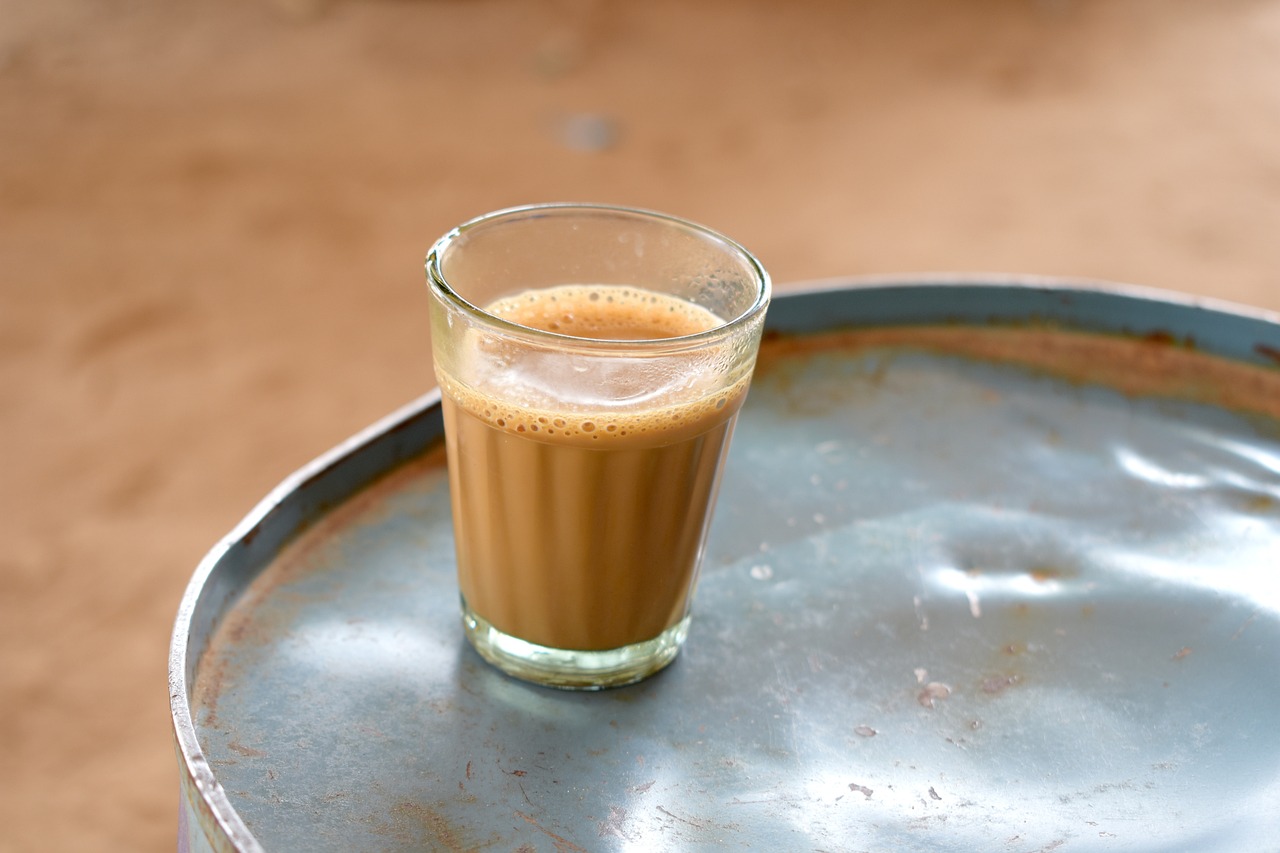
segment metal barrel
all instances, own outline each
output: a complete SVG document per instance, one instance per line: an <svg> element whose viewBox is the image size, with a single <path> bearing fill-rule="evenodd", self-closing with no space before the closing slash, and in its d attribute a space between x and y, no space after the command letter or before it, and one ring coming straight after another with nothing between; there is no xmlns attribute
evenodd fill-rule
<svg viewBox="0 0 1280 853"><path fill-rule="evenodd" d="M1047 278L845 279L785 289L770 308L768 339L730 453L685 650L669 670L637 686L585 696L530 686L496 673L467 648L460 631L438 393L424 396L291 475L210 551L196 571L179 607L170 653L170 696L181 785L179 851L389 850L890 849L1234 850L1271 848L1280 829L1280 643L1280 318L1266 312L1135 288Z"/></svg>

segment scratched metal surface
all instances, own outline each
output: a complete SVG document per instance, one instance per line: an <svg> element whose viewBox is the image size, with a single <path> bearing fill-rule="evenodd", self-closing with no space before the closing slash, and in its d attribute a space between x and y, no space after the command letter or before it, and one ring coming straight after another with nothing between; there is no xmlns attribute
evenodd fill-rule
<svg viewBox="0 0 1280 853"><path fill-rule="evenodd" d="M322 458L273 493L202 562L180 611L171 656L171 694L185 789L208 818L188 821L216 850L634 850L745 847L770 850L1021 851L1280 850L1280 421L1175 397L1138 395L1016 364L899 345L818 348L775 357L760 371L736 434L686 648L671 669L644 684L598 695L529 687L496 673L466 648L458 623L448 502L436 398L427 397ZM1061 282L870 282L836 283L776 299L769 323L782 333L909 322L983 331L1028 320L1182 341L1193 337L1198 350L1265 367L1280 348L1276 317Z"/></svg>

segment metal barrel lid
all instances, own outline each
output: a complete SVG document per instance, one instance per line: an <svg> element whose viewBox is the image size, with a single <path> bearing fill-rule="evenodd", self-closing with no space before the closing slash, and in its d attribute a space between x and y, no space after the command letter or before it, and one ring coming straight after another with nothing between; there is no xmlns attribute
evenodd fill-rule
<svg viewBox="0 0 1280 853"><path fill-rule="evenodd" d="M487 666L466 646L460 631L438 394L428 394L289 477L205 557L181 602L170 652L170 696L183 791L179 848L187 851L632 850L744 847L772 850L1280 850L1280 317L1161 293L1062 280L842 280L778 294L768 316L771 334L734 439L685 650L670 669L641 685L597 694L564 693L513 681Z"/></svg>

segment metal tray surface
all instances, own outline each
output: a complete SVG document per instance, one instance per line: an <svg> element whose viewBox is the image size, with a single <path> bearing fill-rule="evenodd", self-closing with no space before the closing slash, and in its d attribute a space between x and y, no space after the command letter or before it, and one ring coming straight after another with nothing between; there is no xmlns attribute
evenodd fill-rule
<svg viewBox="0 0 1280 853"><path fill-rule="evenodd" d="M589 695L534 687L500 675L465 646L460 627L438 397L430 394L307 467L273 493L203 561L180 608L171 654L171 693L184 794L180 849L196 851L602 850L1061 851L1280 850L1280 373L1277 317L1130 289L1024 279L1004 281L843 281L778 296L769 316L772 331L733 443L686 647L670 669L641 685Z"/></svg>

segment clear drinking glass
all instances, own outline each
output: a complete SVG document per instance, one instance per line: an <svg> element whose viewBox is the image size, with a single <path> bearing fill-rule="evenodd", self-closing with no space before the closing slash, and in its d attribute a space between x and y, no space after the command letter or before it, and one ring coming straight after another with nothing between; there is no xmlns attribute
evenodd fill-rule
<svg viewBox="0 0 1280 853"><path fill-rule="evenodd" d="M601 205L549 204L499 211L468 222L440 238L427 257L435 370L442 392L462 612L466 637L484 658L512 676L559 688L596 689L639 681L673 661L688 631L689 608L730 436L752 374L770 292L769 275L745 248L707 228L663 214Z"/></svg>

